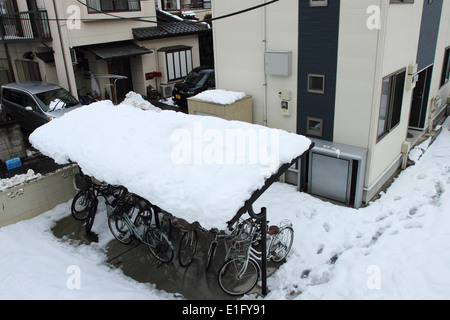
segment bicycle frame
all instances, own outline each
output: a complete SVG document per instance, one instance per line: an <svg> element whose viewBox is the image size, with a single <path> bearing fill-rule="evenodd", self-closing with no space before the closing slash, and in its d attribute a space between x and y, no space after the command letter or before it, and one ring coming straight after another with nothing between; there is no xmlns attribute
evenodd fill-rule
<svg viewBox="0 0 450 320"><path fill-rule="evenodd" d="M246 260L245 261L239 273L237 278L240 279L245 272L247 268L249 259L252 259L256 261L262 261L263 257L263 253L260 251L254 248L250 245L247 250L246 254L237 259ZM266 240L267 245L266 246L266 260L269 261L273 256L271 250L273 244L276 237L276 235L269 235ZM253 223L251 232L249 237L253 238L256 233L257 228L255 223L254 225ZM277 234L281 234L283 230L289 227L285 226L281 228ZM261 272L261 268L257 262L256 264ZM227 260L229 253L227 253Z"/></svg>
<svg viewBox="0 0 450 320"><path fill-rule="evenodd" d="M121 218L124 221L131 232L131 234L135 236L141 241L145 244L154 248L157 245L154 243L150 243L146 241L144 236L150 228L157 228L153 226L146 226L144 223L144 229L140 230L132 221L128 215L129 214L123 213ZM168 244L169 242L172 250L173 248L173 244L169 241L164 233L161 233L163 237L165 237L168 242ZM153 237L150 239L154 239Z"/></svg>

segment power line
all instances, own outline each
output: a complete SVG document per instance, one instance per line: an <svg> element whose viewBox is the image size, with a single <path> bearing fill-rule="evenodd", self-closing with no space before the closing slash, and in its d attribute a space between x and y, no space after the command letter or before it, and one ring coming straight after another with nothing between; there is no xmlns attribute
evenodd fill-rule
<svg viewBox="0 0 450 320"><path fill-rule="evenodd" d="M217 17L200 21L196 21L187 19L182 19L184 20L179 22L197 23L210 22L227 18L237 15L245 13L271 4L280 1L278 0L274 0L241 10L224 15ZM127 17L123 17L112 14L108 12L102 11L92 7L87 4L82 2L79 0L76 1L89 9L96 11L98 13L100 13L113 17L126 20L133 20L143 22L153 23L157 23L157 21L152 21L144 19L139 18Z"/></svg>
<svg viewBox="0 0 450 320"><path fill-rule="evenodd" d="M262 7L266 6L278 1L280 0L272 0L272 1L261 4L238 11L227 14L217 17L200 21L185 19L178 21L178 22L191 23L199 23L210 22L227 18L255 10ZM98 13L104 14L118 19L125 20L129 20L148 23L158 23L158 21L149 20L137 17L124 17L113 14L109 12L99 10L88 5L84 3L79 0L76 1L91 10L95 11ZM75 18L71 17L66 19L58 18L48 18L34 17L28 16L30 17L22 17L21 20L45 21L65 21L69 20L92 21L106 21L103 19L81 18ZM173 23L178 23L176 21Z"/></svg>
<svg viewBox="0 0 450 320"><path fill-rule="evenodd" d="M130 20L144 22L153 23L157 23L157 21L152 21L139 18L129 17L123 17L115 15L105 11L99 10L95 8L90 6L86 3L84 3L79 0L77 0L77 2L91 10L98 12L96 13L101 13L112 17L124 20Z"/></svg>

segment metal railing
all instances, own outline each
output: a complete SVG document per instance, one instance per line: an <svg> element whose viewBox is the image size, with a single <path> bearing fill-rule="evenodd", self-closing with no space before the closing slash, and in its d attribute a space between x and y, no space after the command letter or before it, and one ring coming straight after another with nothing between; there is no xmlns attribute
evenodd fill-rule
<svg viewBox="0 0 450 320"><path fill-rule="evenodd" d="M38 10L36 11L29 11L5 14L0 14L0 41L18 42L25 41L48 41L52 40L47 12L46 10Z"/></svg>
<svg viewBox="0 0 450 320"><path fill-rule="evenodd" d="M192 1L182 3L182 9L211 9L211 1L209 0L190 0Z"/></svg>

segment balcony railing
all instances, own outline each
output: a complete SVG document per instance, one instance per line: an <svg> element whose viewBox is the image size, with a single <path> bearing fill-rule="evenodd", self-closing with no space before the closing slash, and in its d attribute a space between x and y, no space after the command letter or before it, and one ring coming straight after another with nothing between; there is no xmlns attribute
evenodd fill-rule
<svg viewBox="0 0 450 320"><path fill-rule="evenodd" d="M30 11L5 14L0 14L0 41L16 42L35 41L51 41L52 39L47 12L46 10L39 10L37 11Z"/></svg>
<svg viewBox="0 0 450 320"><path fill-rule="evenodd" d="M182 9L211 9L211 0L191 0L189 1L182 1Z"/></svg>

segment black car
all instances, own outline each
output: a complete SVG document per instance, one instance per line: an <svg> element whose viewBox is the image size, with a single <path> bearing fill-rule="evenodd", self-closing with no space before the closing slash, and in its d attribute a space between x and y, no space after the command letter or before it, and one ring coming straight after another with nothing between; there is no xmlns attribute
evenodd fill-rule
<svg viewBox="0 0 450 320"><path fill-rule="evenodd" d="M208 89L215 89L215 73L213 68L207 67L196 67L188 74L184 80L176 84L172 92L172 96L175 103L179 106L187 109L187 98L197 95L199 93Z"/></svg>

